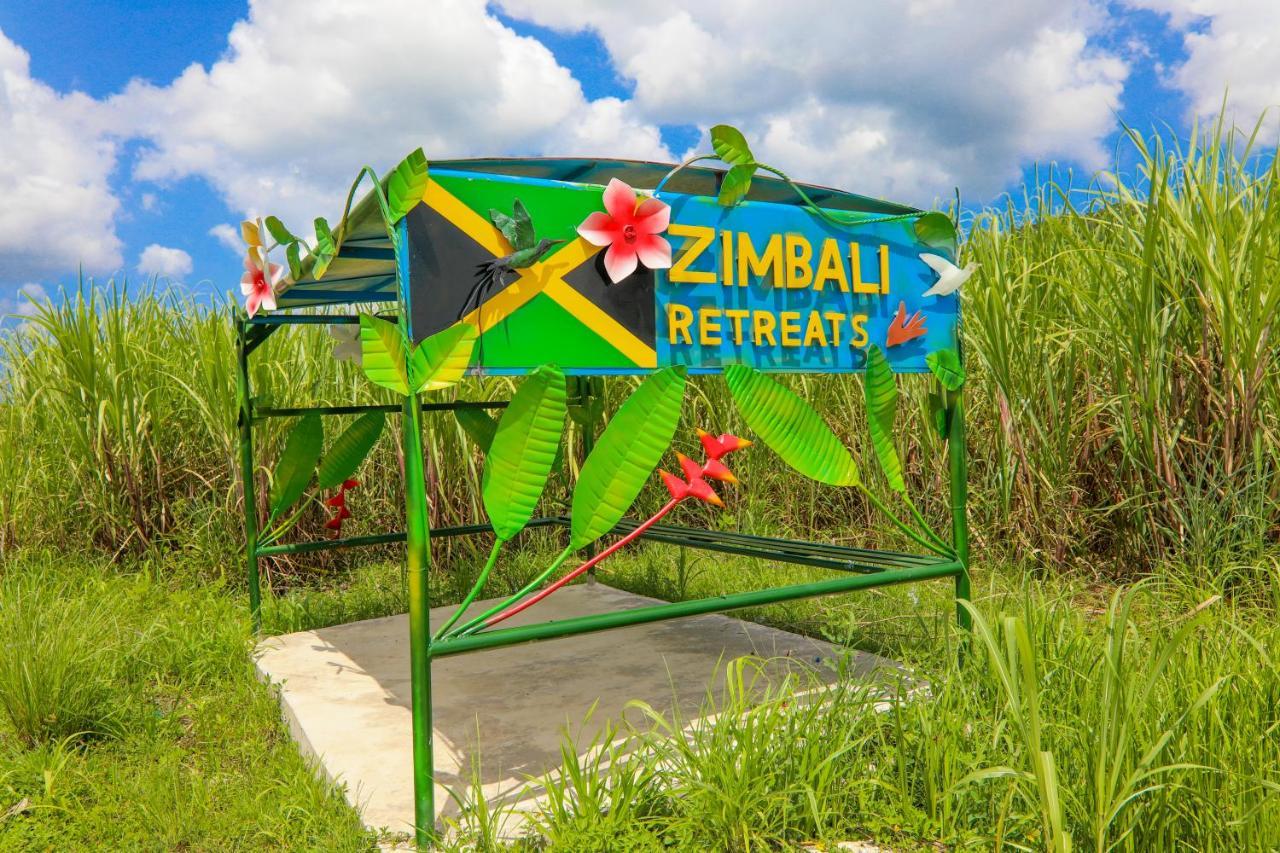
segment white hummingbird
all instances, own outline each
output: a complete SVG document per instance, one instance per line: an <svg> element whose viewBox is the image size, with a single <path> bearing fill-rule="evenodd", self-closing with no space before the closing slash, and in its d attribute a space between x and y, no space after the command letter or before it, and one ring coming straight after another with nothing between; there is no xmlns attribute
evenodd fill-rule
<svg viewBox="0 0 1280 853"><path fill-rule="evenodd" d="M938 274L939 278L923 295L928 296L945 296L955 293L976 270L979 265L975 262L969 262L962 270L946 258L936 254L924 253L918 256L934 271Z"/></svg>
<svg viewBox="0 0 1280 853"><path fill-rule="evenodd" d="M333 324L328 326L329 335L336 341L333 352L333 357L339 361L349 361L358 366L362 365L362 347L360 339L360 327L353 324Z"/></svg>

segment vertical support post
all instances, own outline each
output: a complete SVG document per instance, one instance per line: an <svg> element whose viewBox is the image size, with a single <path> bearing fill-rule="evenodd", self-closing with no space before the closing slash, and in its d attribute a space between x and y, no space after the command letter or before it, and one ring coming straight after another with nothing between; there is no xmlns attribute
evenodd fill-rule
<svg viewBox="0 0 1280 853"><path fill-rule="evenodd" d="M407 576L410 634L412 741L416 843L420 849L427 849L435 838L432 706L429 613L429 586L430 549L428 508L424 477L424 466L421 437L421 410L415 393L405 398L403 419L403 438L406 515Z"/></svg>
<svg viewBox="0 0 1280 853"><path fill-rule="evenodd" d="M253 410L249 375L247 342L248 326L243 317L236 318L237 364L238 433L246 556L247 579L252 627L255 634L261 631L261 607L259 559L257 554L258 538L258 526L254 470L252 433L253 423Z"/></svg>
<svg viewBox="0 0 1280 853"><path fill-rule="evenodd" d="M593 450L596 437L597 422L594 417L589 417L587 423L582 432L583 463L588 458ZM584 409L589 413L594 412L594 405L592 399L594 395L593 382L596 377L578 377L578 384ZM596 555L596 544L593 540L585 549L585 556L589 559ZM595 565L588 569L588 584L595 584L597 580Z"/></svg>
<svg viewBox="0 0 1280 853"><path fill-rule="evenodd" d="M418 393L411 393L405 396L402 415L406 525L406 566L410 637L411 701L415 842L419 850L428 850L435 843L434 776L431 668L430 598L429 593L430 545L429 507L425 484L425 470L422 442L422 413ZM394 246L399 297L399 325L412 346L407 226L403 219L396 225L387 227Z"/></svg>
<svg viewBox="0 0 1280 853"><path fill-rule="evenodd" d="M948 414L948 446L952 526L952 543L957 559L963 565L963 571L956 576L955 585L957 620L960 627L966 631L971 629L971 615L961 602L967 602L972 597L969 570L969 533L967 519L967 474L966 441L962 391L958 391L953 396Z"/></svg>

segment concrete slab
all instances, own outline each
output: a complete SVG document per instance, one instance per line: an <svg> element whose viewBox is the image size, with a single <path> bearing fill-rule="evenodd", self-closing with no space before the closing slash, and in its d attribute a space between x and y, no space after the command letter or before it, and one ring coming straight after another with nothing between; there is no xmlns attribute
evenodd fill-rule
<svg viewBox="0 0 1280 853"><path fill-rule="evenodd" d="M707 615L445 658L433 664L436 795L437 818L460 811L445 788L465 793L471 781L473 758L479 757L484 794L491 803L517 803L516 813L530 806L538 791L529 782L558 768L566 728L585 749L608 722L620 720L630 700L642 700L662 711L695 715L710 692L718 695L722 680L715 677L726 661L749 655L770 659L769 670L779 676L789 668L837 660L849 652L827 643L720 615ZM397 832L411 831L413 813L407 616L401 615L270 638L260 644L256 662L261 677L278 686L283 713L298 744L330 779L345 784L347 796L369 826ZM595 583L569 587L509 621L511 626L651 605L656 601ZM871 654L857 654L847 670L856 676L894 663ZM432 609L432 629L451 615L451 607ZM836 677L830 666L816 669L828 682ZM471 609L478 613L494 602L479 602Z"/></svg>

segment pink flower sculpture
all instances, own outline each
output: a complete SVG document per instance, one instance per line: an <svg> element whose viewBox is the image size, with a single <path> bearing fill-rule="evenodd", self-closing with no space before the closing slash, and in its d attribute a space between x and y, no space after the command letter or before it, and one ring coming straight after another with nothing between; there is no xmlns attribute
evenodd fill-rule
<svg viewBox="0 0 1280 853"><path fill-rule="evenodd" d="M671 246L661 234L667 230L670 219L670 206L650 196L639 201L635 189L614 177L603 192L603 200L606 212L593 212L577 228L578 234L593 245L607 248L604 258L605 269L611 281L616 284L635 272L639 263L650 269L665 269L671 266Z"/></svg>
<svg viewBox="0 0 1280 853"><path fill-rule="evenodd" d="M244 296L249 317L253 317L260 307L270 311L276 310L276 290L282 275L282 266L267 262L264 267L263 263L252 249L244 262L245 272L241 280L241 289Z"/></svg>

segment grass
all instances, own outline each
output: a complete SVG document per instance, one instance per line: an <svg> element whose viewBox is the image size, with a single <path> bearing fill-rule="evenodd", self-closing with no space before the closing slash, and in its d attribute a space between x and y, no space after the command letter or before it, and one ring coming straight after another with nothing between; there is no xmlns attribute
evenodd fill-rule
<svg viewBox="0 0 1280 853"><path fill-rule="evenodd" d="M1280 849L1280 335L1280 164L1255 154L1250 138L1217 125L1188 144L1132 137L1133 173L1105 175L1083 189L1047 182L971 221L963 253L983 265L964 290L977 626L960 669L948 585L926 584L761 608L740 615L904 660L930 687L878 714L875 695L850 682L822 707L801 700L805 679L760 687L749 662L727 669L727 699L684 737L664 736L690 722L650 714L552 782L538 843L557 849L792 849L804 841L871 837L897 848L1196 850ZM230 308L117 282L39 308L27 326L4 338L0 399L0 821L0 849L370 849L376 842L334 789L316 780L289 741L270 693L253 678L242 589ZM730 513L682 506L673 522L901 547L859 495L796 481L759 445L737 455ZM266 560L268 631L291 631L402 611L405 599L397 549L321 554ZM255 354L253 382L261 404L388 402L310 330L284 330ZM605 582L671 600L825 575L652 546L605 564ZM431 415L426 441L434 526L479 519L479 458L449 415ZM911 488L927 517L943 518L946 488L920 382L904 381L900 449ZM348 532L357 535L401 527L399 458L394 442L384 438L362 472ZM855 450L865 433L861 387L842 378L793 378ZM474 543L434 542L433 601L460 600L480 566ZM681 428L742 431L721 381L693 381ZM553 545L545 532L531 532L495 573L490 595L511 591L536 574ZM492 850L499 817L463 790L459 847ZM274 420L257 433L260 495L288 423ZM493 378L458 389L471 400L509 397L513 381ZM546 512L565 511L569 484L561 477L544 500ZM324 536L320 513L303 518L300 537ZM624 398L626 381L609 382L610 407ZM568 459L576 458L582 437L570 426ZM647 490L637 513L661 499Z"/></svg>

